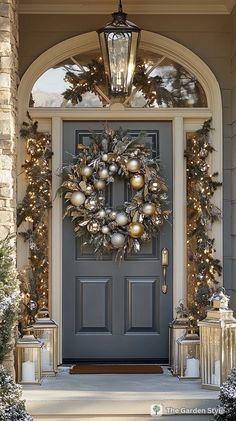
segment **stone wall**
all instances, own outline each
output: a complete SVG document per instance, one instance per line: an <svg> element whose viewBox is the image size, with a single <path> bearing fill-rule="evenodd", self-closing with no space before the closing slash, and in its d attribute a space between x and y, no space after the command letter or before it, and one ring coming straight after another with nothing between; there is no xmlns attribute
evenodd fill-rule
<svg viewBox="0 0 236 421"><path fill-rule="evenodd" d="M17 4L17 0L0 0L0 238L4 238L8 233L15 234L16 230L15 220L16 208L16 194L15 154L17 110L17 96L18 74L18 19L16 10ZM13 371L13 354L11 353L6 360L6 365Z"/></svg>

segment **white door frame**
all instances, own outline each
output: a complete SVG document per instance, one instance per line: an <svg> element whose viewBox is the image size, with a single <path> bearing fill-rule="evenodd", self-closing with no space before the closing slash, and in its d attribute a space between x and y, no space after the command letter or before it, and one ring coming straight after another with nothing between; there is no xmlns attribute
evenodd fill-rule
<svg viewBox="0 0 236 421"><path fill-rule="evenodd" d="M63 149L63 121L67 120L82 121L131 120L172 121L173 129L173 309L174 313L178 302L186 297L186 176L184 155L186 132L198 128L206 119L211 118L214 129L214 146L216 151L213 155L211 165L212 171L218 171L222 180L222 105L219 85L214 75L202 60L189 50L174 41L153 33L142 31L142 37L141 48L165 55L180 63L198 78L206 92L208 103L208 108L183 109L126 109L121 106L115 106L108 109L90 109L32 108L28 110L29 96L34 83L42 73L65 58L86 51L94 50L98 44L97 37L94 32L69 39L51 48L36 59L23 76L19 89L20 119L19 124L24 121L27 109L33 119L39 120L39 127L44 125L48 120L52 137L52 147L53 151L52 166L53 177L52 182L52 191L53 205L51 213L51 241L50 252L51 268L50 299L51 315L59 324L60 333L62 328L62 221L62 200L56 193L60 183L60 178L56 176L57 169L61 166ZM223 261L223 238L222 223L215 224L213 233L217 250L216 257ZM18 251L18 263L19 267L23 266L26 257L21 244ZM22 198L24 190L23 178L18 179L18 201ZM24 149L21 145L17 152L19 169L24 157ZM214 198L215 203L222 209L222 191L218 191ZM59 347L60 363L61 359L62 340L60 339Z"/></svg>

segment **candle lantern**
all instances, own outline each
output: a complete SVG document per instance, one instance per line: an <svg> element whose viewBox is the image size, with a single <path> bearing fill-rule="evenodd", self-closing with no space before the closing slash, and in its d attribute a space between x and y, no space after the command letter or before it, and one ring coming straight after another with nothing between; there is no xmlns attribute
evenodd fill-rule
<svg viewBox="0 0 236 421"><path fill-rule="evenodd" d="M199 322L201 347L201 369L202 387L212 389L219 389L222 384L227 378L232 368L236 366L236 320L233 316L233 311L228 307L229 297L227 297L221 289L218 292L214 293L210 300L211 307L207 312L207 316L203 321Z"/></svg>
<svg viewBox="0 0 236 421"><path fill-rule="evenodd" d="M39 313L35 323L33 326L35 336L39 339L44 343L42 350L42 375L55 375L56 373L58 362L58 326L54 321L49 318L48 310L41 310Z"/></svg>
<svg viewBox="0 0 236 421"><path fill-rule="evenodd" d="M200 378L200 339L197 333L192 330L188 330L186 334L177 340L178 345L179 371L179 379L196 379Z"/></svg>
<svg viewBox="0 0 236 421"><path fill-rule="evenodd" d="M180 374L179 370L178 345L177 340L185 334L189 326L188 310L184 307L183 303L179 303L181 304L176 308L176 317L169 325L169 364L173 375L177 375Z"/></svg>
<svg viewBox="0 0 236 421"><path fill-rule="evenodd" d="M16 375L18 383L27 384L40 384L41 382L42 375L41 352L43 345L42 341L34 337L31 331L27 330L22 338L17 340L16 349Z"/></svg>

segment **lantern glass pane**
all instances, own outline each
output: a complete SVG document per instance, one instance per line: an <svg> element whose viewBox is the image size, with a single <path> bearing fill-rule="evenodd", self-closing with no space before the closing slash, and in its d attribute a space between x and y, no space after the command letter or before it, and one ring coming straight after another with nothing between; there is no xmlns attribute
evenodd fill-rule
<svg viewBox="0 0 236 421"><path fill-rule="evenodd" d="M214 385L220 385L221 383L221 356L222 358L221 351L221 332L220 328L216 327L210 327L209 330L208 338L209 342L208 357L208 364L210 371L211 374L210 383Z"/></svg>
<svg viewBox="0 0 236 421"><path fill-rule="evenodd" d="M34 383L40 381L39 364L40 352L41 352L40 348L22 348L21 351L21 379L22 383Z"/></svg>
<svg viewBox="0 0 236 421"><path fill-rule="evenodd" d="M119 32L121 33L114 32L116 33L111 33L105 34L107 41L109 59L110 69L110 78L111 88L112 92L119 94L119 93L124 92L128 92L129 53L130 49L129 46L132 39L132 34L128 33Z"/></svg>
<svg viewBox="0 0 236 421"><path fill-rule="evenodd" d="M53 339L54 334L53 329L47 328L40 330L37 329L36 333L38 338L44 343L44 345L42 349L42 370L43 372L52 371L54 370L53 359L53 349L54 343Z"/></svg>
<svg viewBox="0 0 236 421"><path fill-rule="evenodd" d="M200 352L199 343L197 344L193 342L192 343L184 344L181 345L182 349L182 362L183 366L181 370L185 378L186 377L192 378L197 377L199 377L199 370Z"/></svg>

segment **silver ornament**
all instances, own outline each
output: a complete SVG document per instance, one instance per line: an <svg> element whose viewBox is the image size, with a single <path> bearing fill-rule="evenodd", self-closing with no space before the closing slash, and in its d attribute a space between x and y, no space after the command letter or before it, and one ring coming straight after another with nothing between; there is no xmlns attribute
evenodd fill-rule
<svg viewBox="0 0 236 421"><path fill-rule="evenodd" d="M124 212L119 212L121 213L118 213L116 217L116 221L119 226L123 226L127 225L128 221L128 217L127 216Z"/></svg>
<svg viewBox="0 0 236 421"><path fill-rule="evenodd" d="M94 182L94 186L97 190L101 190L105 189L106 185L106 182L104 180L98 179L100 180L95 180Z"/></svg>
<svg viewBox="0 0 236 421"><path fill-rule="evenodd" d="M115 220L116 220L117 214L117 212L113 211L112 210L109 214L110 219Z"/></svg>
<svg viewBox="0 0 236 421"><path fill-rule="evenodd" d="M103 154L102 157L102 159L105 163L108 159L108 155L107 154Z"/></svg>
<svg viewBox="0 0 236 421"><path fill-rule="evenodd" d="M111 242L114 248L120 248L124 246L125 240L125 236L123 234L119 233L114 233L111 237Z"/></svg>
<svg viewBox="0 0 236 421"><path fill-rule="evenodd" d="M101 228L99 223L96 221L90 221L87 225L87 230L91 233L96 234L100 229Z"/></svg>
<svg viewBox="0 0 236 421"><path fill-rule="evenodd" d="M153 215L156 209L155 204L154 204L150 202L151 203L146 203L144 204L142 209L144 214L144 215L149 216Z"/></svg>
<svg viewBox="0 0 236 421"><path fill-rule="evenodd" d="M103 226L101 229L101 230L103 234L107 234L109 231L109 227L107 226Z"/></svg>
<svg viewBox="0 0 236 421"><path fill-rule="evenodd" d="M109 214L111 213L111 209L106 209L106 213Z"/></svg>
<svg viewBox="0 0 236 421"><path fill-rule="evenodd" d="M106 215L106 213L104 209L101 209L98 213L98 217L100 218L104 218Z"/></svg>
<svg viewBox="0 0 236 421"><path fill-rule="evenodd" d="M85 197L84 193L83 193L80 191L77 191L73 192L70 199L71 203L75 206L80 206L84 203L86 198Z"/></svg>
<svg viewBox="0 0 236 421"><path fill-rule="evenodd" d="M91 177L92 173L93 175L93 171L92 167L85 165L86 166L82 166L80 170L80 174L85 177Z"/></svg>
<svg viewBox="0 0 236 421"><path fill-rule="evenodd" d="M118 167L117 164L113 163L109 166L109 171L113 174L114 174L118 171Z"/></svg>
<svg viewBox="0 0 236 421"><path fill-rule="evenodd" d="M109 172L107 168L102 168L104 169L100 169L98 173L99 178L103 179L107 179L109 176Z"/></svg>
<svg viewBox="0 0 236 421"><path fill-rule="evenodd" d="M85 204L85 208L91 211L93 211L97 209L98 203L96 199L97 198L88 198L87 200L86 198Z"/></svg>
<svg viewBox="0 0 236 421"><path fill-rule="evenodd" d="M134 173L134 172L138 172L140 170L141 166L141 162L137 159L133 158L128 161L127 166L128 171Z"/></svg>

